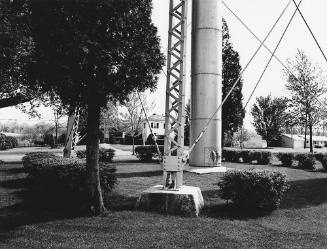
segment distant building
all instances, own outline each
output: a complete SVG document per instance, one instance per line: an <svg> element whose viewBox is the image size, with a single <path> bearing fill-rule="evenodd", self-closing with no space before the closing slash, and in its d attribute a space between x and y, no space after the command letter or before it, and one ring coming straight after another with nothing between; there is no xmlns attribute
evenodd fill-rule
<svg viewBox="0 0 327 249"><path fill-rule="evenodd" d="M296 149L300 149L304 148L305 139L303 138L306 136L302 135L298 135L284 134L282 136L282 147L284 147ZM312 136L313 144L313 146L317 148L326 147L327 145L327 137L325 136ZM310 145L310 137L311 136L307 135L306 140L306 147L309 147Z"/></svg>
<svg viewBox="0 0 327 249"><path fill-rule="evenodd" d="M303 149L304 147L304 138L300 135L283 134L282 137L282 147L288 148L299 149Z"/></svg>
<svg viewBox="0 0 327 249"><path fill-rule="evenodd" d="M155 114L152 115L148 117L149 123L153 133L158 136L160 135L164 135L165 133L165 117L161 115ZM142 137L143 143L144 145L148 137L151 133L149 126L146 119L142 121Z"/></svg>

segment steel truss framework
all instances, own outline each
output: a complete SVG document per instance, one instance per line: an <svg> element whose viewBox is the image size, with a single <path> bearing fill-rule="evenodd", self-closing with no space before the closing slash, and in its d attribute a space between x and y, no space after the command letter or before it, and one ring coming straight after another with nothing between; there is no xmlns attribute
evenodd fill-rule
<svg viewBox="0 0 327 249"><path fill-rule="evenodd" d="M187 10L188 0L170 0L169 22L168 45L167 68L166 102L165 113L165 145L164 147L165 155L163 159L163 168L164 186L169 189L178 189L183 183L183 156L184 134L185 112L185 80L186 62L185 58L186 54L186 40L187 18Z"/></svg>

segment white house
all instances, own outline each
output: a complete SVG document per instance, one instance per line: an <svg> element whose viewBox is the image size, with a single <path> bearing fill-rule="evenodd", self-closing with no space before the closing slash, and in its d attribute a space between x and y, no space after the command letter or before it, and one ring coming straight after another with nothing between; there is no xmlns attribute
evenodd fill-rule
<svg viewBox="0 0 327 249"><path fill-rule="evenodd" d="M153 133L156 135L164 135L165 133L165 117L161 115L154 114L148 117L149 123ZM147 120L143 120L142 123L142 135L143 143L144 145L148 137L151 133Z"/></svg>
<svg viewBox="0 0 327 249"><path fill-rule="evenodd" d="M283 134L282 137L282 147L292 148L297 149L304 148L304 135L297 135ZM313 144L314 147L325 147L327 144L327 137L325 136L312 136ZM310 137L311 136L307 135L306 140L306 147L309 147L310 145Z"/></svg>
<svg viewBox="0 0 327 249"><path fill-rule="evenodd" d="M283 134L282 137L282 147L297 149L303 149L304 147L304 138L300 135Z"/></svg>

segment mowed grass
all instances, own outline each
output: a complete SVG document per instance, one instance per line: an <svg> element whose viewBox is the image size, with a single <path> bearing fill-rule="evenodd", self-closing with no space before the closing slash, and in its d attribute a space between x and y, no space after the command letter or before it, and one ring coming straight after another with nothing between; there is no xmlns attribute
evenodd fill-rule
<svg viewBox="0 0 327 249"><path fill-rule="evenodd" d="M134 211L135 202L140 193L147 188L162 182L162 178L159 164L145 164L134 162L117 162L119 183L114 192L111 196L106 196L106 202L111 211L107 217L81 217L78 212L68 212L38 209L36 202L33 209L24 206L24 184L28 184L24 174L20 171L21 165L2 165L0 176L1 181L0 220L0 248L174 248L326 248L327 242L327 173L321 172L315 172L272 166L257 166L241 164L228 163L224 165L231 168L249 168L254 167L272 170L278 170L286 173L291 183L291 187L287 193L279 209L270 214L262 214L250 213L245 210L234 210L222 200L218 196L216 183L220 180L221 174L197 175L185 172L184 177L185 185L197 186L201 188L205 201L205 207L200 217L192 218L164 215L155 213ZM1 223L11 225L7 227L1 227Z"/></svg>

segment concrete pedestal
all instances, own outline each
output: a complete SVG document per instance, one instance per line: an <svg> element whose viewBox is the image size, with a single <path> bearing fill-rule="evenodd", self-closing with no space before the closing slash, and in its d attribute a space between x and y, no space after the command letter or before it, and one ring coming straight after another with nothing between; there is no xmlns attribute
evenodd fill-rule
<svg viewBox="0 0 327 249"><path fill-rule="evenodd" d="M202 174L219 173L223 173L228 172L226 171L230 169L229 168L222 166L218 167L188 167L184 168L185 171L197 174Z"/></svg>
<svg viewBox="0 0 327 249"><path fill-rule="evenodd" d="M187 216L198 216L202 207L204 206L204 202L202 194L200 188L196 187L186 186L181 186L178 191L173 191L163 190L163 185L157 185L144 191L139 198L135 207L140 210L150 211L154 211L166 214L171 214Z"/></svg>

